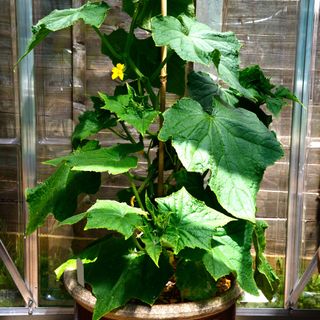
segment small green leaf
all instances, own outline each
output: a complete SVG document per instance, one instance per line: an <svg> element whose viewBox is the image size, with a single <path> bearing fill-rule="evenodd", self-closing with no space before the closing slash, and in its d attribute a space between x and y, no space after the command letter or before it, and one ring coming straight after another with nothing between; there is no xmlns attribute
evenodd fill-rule
<svg viewBox="0 0 320 320"><path fill-rule="evenodd" d="M213 237L213 244L211 249L204 255L203 260L205 267L212 276L216 280L222 276L226 275L232 272L236 274L237 280L240 286L246 291L254 295L258 295L258 290L255 282L253 276L251 249L253 228L252 224L243 220L238 220L231 223L220 229Z"/></svg>
<svg viewBox="0 0 320 320"><path fill-rule="evenodd" d="M77 268L77 258L72 258L74 259L70 259L65 262L57 268L54 271L56 275L56 279L59 280L63 274L65 270L76 270ZM85 259L81 259L81 262L84 264L92 263L96 261L97 257L92 260L84 258Z"/></svg>
<svg viewBox="0 0 320 320"><path fill-rule="evenodd" d="M168 258L161 256L159 263L159 269L146 253L135 251L132 241L122 239L112 238L105 242L100 251L96 262L85 265L85 279L91 286L94 294L97 299L92 320L97 320L114 309L122 306L132 299L138 299L143 302L149 304L153 304L172 275L172 268L169 263Z"/></svg>
<svg viewBox="0 0 320 320"><path fill-rule="evenodd" d="M87 111L79 116L79 122L75 128L72 137L72 142L74 146L79 141L81 141L87 138L103 129L113 127L117 125L117 122L115 118L112 118L110 112L105 111L106 114L104 118L100 117L98 113L94 111Z"/></svg>
<svg viewBox="0 0 320 320"><path fill-rule="evenodd" d="M27 234L31 234L38 227L42 225L49 214L53 214L56 219L60 221L64 220L72 215L76 209L77 205L77 198L80 193L84 193L93 194L97 192L100 186L100 182L101 178L99 173L79 172L75 172L71 171L71 166L67 163L63 162L49 178L39 185L32 189L27 189L26 193L26 197L30 213L27 229Z"/></svg>
<svg viewBox="0 0 320 320"><path fill-rule="evenodd" d="M266 240L264 235L265 229L269 226L263 221L258 220L255 226L253 236L253 240L256 253L256 266L254 276L256 282L258 286L266 297L267 299L271 300L277 291L280 281L279 279L264 255L264 251L266 246Z"/></svg>
<svg viewBox="0 0 320 320"><path fill-rule="evenodd" d="M158 208L161 215L168 216L168 220L160 240L173 248L175 254L186 247L195 248L197 247L206 249L210 248L213 231L218 227L224 225L233 220L233 219L211 208L206 206L204 202L198 200L190 195L184 187L180 190L164 198L157 198Z"/></svg>
<svg viewBox="0 0 320 320"><path fill-rule="evenodd" d="M71 225L77 223L87 217L87 212L85 212L83 213L77 214L70 217L60 222L59 221L59 226L66 225Z"/></svg>
<svg viewBox="0 0 320 320"><path fill-rule="evenodd" d="M106 172L113 174L118 174L126 172L132 168L135 168L137 165L137 158L133 156L129 156L129 154L139 151L143 149L140 144L132 145L134 144L121 144L107 148L103 148L95 150L85 151L80 152L76 151L70 155L50 160L44 163L49 164L55 166L63 161L67 161L72 168L72 170L83 171Z"/></svg>
<svg viewBox="0 0 320 320"><path fill-rule="evenodd" d="M126 239L130 237L138 226L142 226L142 220L141 216L147 215L147 213L138 208L132 207L126 204L111 200L98 200L87 212L87 223L85 227L85 230L101 228L105 228L109 230L113 230L123 234Z"/></svg>
<svg viewBox="0 0 320 320"><path fill-rule="evenodd" d="M138 99L132 94L116 96L117 97L111 97L101 93L99 93L100 97L104 100L105 104L103 108L115 113L119 119L125 121L129 124L136 128L138 132L144 135L150 126L158 115L158 112L148 105L147 99L139 99L142 101L137 101Z"/></svg>
<svg viewBox="0 0 320 320"><path fill-rule="evenodd" d="M33 49L52 32L64 29L69 27L76 23L77 21L82 20L86 24L90 25L94 27L99 28L104 21L109 7L105 2L89 2L84 5L78 8L74 8L61 10L55 10L45 17L38 21L36 25L32 27L32 31L33 35L29 43L26 51L23 55L19 60L20 61Z"/></svg>
<svg viewBox="0 0 320 320"><path fill-rule="evenodd" d="M164 123L159 135L160 140L165 141L172 137L172 143L184 167L189 171L203 173L210 169L211 173L209 184L211 189L216 195L221 206L235 217L255 221L256 196L265 168L273 163L283 155L281 147L274 134L265 127L253 113L240 108L227 108L220 104L214 107L211 115L204 111L201 105L194 100L183 98L164 113Z"/></svg>
<svg viewBox="0 0 320 320"><path fill-rule="evenodd" d="M266 104L267 108L273 115L278 116L280 113L283 107L284 106L288 103L281 98L277 97L267 97L266 100Z"/></svg>
<svg viewBox="0 0 320 320"><path fill-rule="evenodd" d="M139 229L143 232L143 234L141 238L142 241L145 245L145 249L147 253L157 266L159 266L159 259L162 251L162 247L160 238L157 234L157 231L153 229L150 225L146 224L146 225Z"/></svg>

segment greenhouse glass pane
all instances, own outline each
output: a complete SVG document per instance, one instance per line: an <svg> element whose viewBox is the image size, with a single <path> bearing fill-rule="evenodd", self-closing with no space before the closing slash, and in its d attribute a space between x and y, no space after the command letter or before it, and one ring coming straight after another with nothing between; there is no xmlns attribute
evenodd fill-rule
<svg viewBox="0 0 320 320"><path fill-rule="evenodd" d="M225 2L222 13L223 21L223 31L234 31L243 45L241 53L241 64L245 66L259 64L273 83L286 86L293 90L296 43L296 31L299 5L299 1L241 0L230 0ZM266 233L267 243L266 256L275 269L280 279L280 285L279 292L270 303L262 294L258 298L246 294L239 305L245 307L283 307L284 276L286 241L286 234L288 185L291 119L291 105L283 109L280 117L274 119L272 126L281 142L285 152L285 156L267 169L257 199L257 217L266 221L269 226Z"/></svg>
<svg viewBox="0 0 320 320"><path fill-rule="evenodd" d="M23 221L21 214L21 203L19 185L19 149L14 146L0 146L0 203L0 238L18 269L21 275L23 275ZM17 306L24 306L24 302L10 275L1 260L0 265L0 307Z"/></svg>
<svg viewBox="0 0 320 320"><path fill-rule="evenodd" d="M50 35L45 41L34 50L35 58L35 84L37 119L37 182L44 181L55 169L41 163L50 158L59 156L70 152L71 148L69 141L72 131L72 85L71 30L65 30L58 33ZM70 255L73 238L68 231L55 230L55 223L49 219L44 227L39 230L39 306L59 306L72 304L72 299L65 290L62 282L56 280L54 270ZM55 1L35 1L33 3L33 15L34 23L55 9L64 9L72 6L72 1L59 0Z"/></svg>
<svg viewBox="0 0 320 320"><path fill-rule="evenodd" d="M319 226L320 218L319 214L320 206L319 197L320 175L320 44L319 40L320 28L319 20L315 20L315 24L313 50L314 50L311 64L310 90L308 112L308 128L306 142L306 159L305 172L303 218L303 229L301 247L300 270L301 275L309 264L320 243L320 230ZM303 308L320 309L320 279L319 272L316 270L299 299L298 304L298 308ZM319 6L318 8L318 17L319 15Z"/></svg>
<svg viewBox="0 0 320 320"><path fill-rule="evenodd" d="M23 222L20 184L20 167L19 128L19 108L17 94L17 74L13 72L13 64L17 61L15 41L16 37L14 1L5 0L1 2L0 23L0 238L5 247L22 276L23 274L23 231L24 227ZM0 307L19 306L24 306L24 302L4 264L0 260Z"/></svg>

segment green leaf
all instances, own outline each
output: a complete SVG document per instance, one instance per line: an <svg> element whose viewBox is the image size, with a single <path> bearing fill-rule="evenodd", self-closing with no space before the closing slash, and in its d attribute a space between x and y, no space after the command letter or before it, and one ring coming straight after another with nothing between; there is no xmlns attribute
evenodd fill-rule
<svg viewBox="0 0 320 320"><path fill-rule="evenodd" d="M202 72L194 72L194 71L188 74L188 86L190 97L200 103L203 108L206 112L212 112L213 101L214 97L219 97L221 94L218 84L212 79L208 73Z"/></svg>
<svg viewBox="0 0 320 320"><path fill-rule="evenodd" d="M99 28L104 21L109 7L105 2L89 2L84 5L78 8L74 8L61 10L55 10L45 17L38 21L36 25L32 27L32 31L33 35L29 43L26 51L23 55L19 60L19 62L33 49L52 32L64 29L69 27L76 23L77 21L82 20L86 24L90 25L94 27Z"/></svg>
<svg viewBox="0 0 320 320"><path fill-rule="evenodd" d="M276 116L278 116L284 106L288 104L287 100L291 100L298 103L302 105L300 101L288 88L281 86L276 86L269 81L271 80L266 77L261 69L259 65L254 65L244 69L239 72L239 78L241 85L251 91L258 102L257 108L266 103L267 108L270 112Z"/></svg>
<svg viewBox="0 0 320 320"><path fill-rule="evenodd" d="M152 35L157 46L168 46L172 49L184 60L208 65L212 63L217 67L220 78L249 99L256 100L251 92L242 86L239 81L239 56L240 44L233 32L226 32L222 33L213 31L210 27L182 14L178 19L170 16L165 17L157 16L152 19Z"/></svg>
<svg viewBox="0 0 320 320"><path fill-rule="evenodd" d="M182 14L178 19L171 16L157 16L152 19L152 36L157 46L168 46L176 52L183 60L188 61L205 64L209 64L213 62L213 50L219 50L221 54L221 60L224 55L238 57L240 45L234 34L230 32L223 33L215 32L206 25L198 22Z"/></svg>
<svg viewBox="0 0 320 320"><path fill-rule="evenodd" d="M176 283L179 290L183 299L193 300L192 301L208 299L214 296L217 290L216 283L210 274L206 269L204 265L201 260L196 261L187 259L181 259L177 265L176 276Z"/></svg>
<svg viewBox="0 0 320 320"><path fill-rule="evenodd" d="M96 261L100 252L101 252L103 246L109 237L104 237L97 240L92 243L86 248L81 252L75 255L62 264L57 268L54 271L58 280L66 269L70 269L72 270L76 269L77 265L77 259L80 259L84 265L85 264L92 263Z"/></svg>
<svg viewBox="0 0 320 320"><path fill-rule="evenodd" d="M264 251L266 246L266 240L264 235L265 229L269 226L263 221L257 221L254 229L253 238L254 245L256 253L256 267L254 275L255 280L258 286L263 293L267 299L271 300L277 291L280 281L279 279L264 255Z"/></svg>
<svg viewBox="0 0 320 320"><path fill-rule="evenodd" d="M80 213L72 216L60 222L59 221L59 226L66 225L70 225L75 224L87 217L87 212L83 212L85 213Z"/></svg>
<svg viewBox="0 0 320 320"><path fill-rule="evenodd" d="M172 143L184 167L189 171L204 173L207 169L211 170L209 185L211 189L216 195L221 206L233 215L238 218L254 221L256 208L255 204L256 196L265 168L273 163L283 155L282 149L273 132L269 131L258 119L253 113L240 108L228 108L218 104L214 109L211 115L204 111L201 105L195 101L186 98L179 101L164 113L164 123L159 135L160 140L165 141L172 137Z"/></svg>
<svg viewBox="0 0 320 320"><path fill-rule="evenodd" d="M67 156L61 157L44 162L46 163L55 166L63 161L67 161L72 168L72 170L83 171L108 172L112 174L118 174L126 172L132 168L135 168L137 165L137 158L133 156L129 156L129 154L142 150L144 148L139 144L134 145L132 144L120 144L107 148L103 148L95 150L85 151L80 152L76 151L71 154Z"/></svg>
<svg viewBox="0 0 320 320"><path fill-rule="evenodd" d="M77 198L80 193L84 193L93 194L97 192L100 186L100 173L76 172L71 171L71 166L67 163L63 162L53 174L45 181L32 189L27 189L26 196L30 214L27 229L27 234L31 234L38 227L42 225L49 214L53 214L56 219L60 221L64 220L72 215L76 209L77 205Z"/></svg>
<svg viewBox="0 0 320 320"><path fill-rule="evenodd" d="M233 88L235 89L242 95L248 99L252 101L256 101L256 98L252 90L244 88L239 81L239 64L238 59L234 56L227 57L223 56L222 55L218 71L219 71L219 75L224 82L225 82Z"/></svg>
<svg viewBox="0 0 320 320"><path fill-rule="evenodd" d="M266 104L267 108L270 112L276 116L278 116L280 113L283 107L284 106L288 104L288 103L281 98L277 97L267 97L266 100Z"/></svg>
<svg viewBox="0 0 320 320"><path fill-rule="evenodd" d="M98 200L93 206L88 209L87 214L87 223L84 229L87 230L91 229L104 228L116 231L124 235L127 240L133 233L138 226L142 226L142 220L141 216L147 215L147 213L137 208L129 206L125 203L121 203L113 200Z"/></svg>
<svg viewBox="0 0 320 320"><path fill-rule="evenodd" d="M161 243L160 238L157 233L157 231L148 224L139 229L143 232L141 239L145 246L145 249L147 253L157 266L159 266L159 259L162 251L162 247Z"/></svg>
<svg viewBox="0 0 320 320"><path fill-rule="evenodd" d="M137 10L137 15L136 22L138 26L147 30L151 30L151 18L160 14L161 14L161 6L160 1L156 0L140 0L136 1L128 0L122 0L123 10L131 16L135 15L134 14L135 10ZM190 16L194 15L194 9L193 0L177 0L173 1L168 1L168 8L167 6L168 15L173 16L177 16L183 13Z"/></svg>
<svg viewBox="0 0 320 320"><path fill-rule="evenodd" d="M77 259L75 258L71 259L70 259L65 262L57 268L54 271L56 275L56 279L59 280L63 274L65 270L76 270L77 268ZM84 264L95 262L97 258L96 258L92 260L84 258L85 259L81 259L81 262Z"/></svg>
<svg viewBox="0 0 320 320"><path fill-rule="evenodd" d="M270 112L276 116L278 116L282 110L283 107L288 105L288 100L294 101L302 106L304 105L302 103L288 88L281 86L277 87L276 87L275 91L272 95L271 97L267 97L266 100L266 104L267 108Z"/></svg>
<svg viewBox="0 0 320 320"><path fill-rule="evenodd" d="M172 275L172 269L167 258L162 256L159 261L159 269L146 253L140 252L136 252L131 241L125 241L121 239L112 238L105 242L100 252L96 262L85 265L85 279L91 286L94 294L97 299L93 316L93 320L97 320L107 313L125 304L132 299L138 299L143 302L149 304L153 304Z"/></svg>
<svg viewBox="0 0 320 320"><path fill-rule="evenodd" d="M195 248L197 247L206 249L210 248L213 231L218 227L224 225L233 220L233 219L211 208L206 206L204 202L198 200L190 195L184 187L180 190L164 198L157 198L158 208L159 212L163 215L167 215L169 219L161 237L161 241L172 248L175 254L186 247Z"/></svg>
<svg viewBox="0 0 320 320"><path fill-rule="evenodd" d="M125 121L129 124L136 128L138 132L144 135L158 115L159 113L152 108L148 104L147 99L140 99L140 101L135 97L131 94L112 97L99 93L100 97L104 100L105 104L103 108L115 113L121 121Z"/></svg>
<svg viewBox="0 0 320 320"><path fill-rule="evenodd" d="M79 116L79 122L75 128L72 137L72 143L74 147L77 145L78 141L81 141L87 138L103 129L113 127L117 125L117 122L115 118L112 118L110 112L105 111L106 115L104 118L100 117L98 113L94 111L87 111L83 113L83 114Z"/></svg>
<svg viewBox="0 0 320 320"><path fill-rule="evenodd" d="M258 295L258 290L253 275L251 249L253 228L252 224L243 220L238 220L231 223L220 229L213 237L213 241L212 248L204 255L203 260L205 267L212 276L216 280L223 276L230 274L231 272L236 274L237 280L242 289L254 295Z"/></svg>
<svg viewBox="0 0 320 320"><path fill-rule="evenodd" d="M261 66L255 65L247 67L241 70L239 74L239 80L242 86L248 89L252 89L257 99L261 100L261 96L271 93L269 92L275 87L270 81L264 74L260 67Z"/></svg>

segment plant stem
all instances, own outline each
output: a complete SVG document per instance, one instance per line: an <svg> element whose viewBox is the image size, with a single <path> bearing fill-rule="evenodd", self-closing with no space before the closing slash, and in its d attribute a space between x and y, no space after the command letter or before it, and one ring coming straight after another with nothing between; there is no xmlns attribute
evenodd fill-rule
<svg viewBox="0 0 320 320"><path fill-rule="evenodd" d="M132 237L132 238L136 246L140 251L144 251L145 249L142 247L137 238L134 234Z"/></svg>
<svg viewBox="0 0 320 320"><path fill-rule="evenodd" d="M133 175L132 177L131 173L127 173L127 175L130 181L130 184L132 188L134 194L138 204L141 209L145 211L145 209L142 202L138 191L133 181Z"/></svg>
<svg viewBox="0 0 320 320"><path fill-rule="evenodd" d="M128 138L115 130L111 128L108 128L109 130L119 137L123 139L128 140Z"/></svg>
<svg viewBox="0 0 320 320"><path fill-rule="evenodd" d="M100 38L102 43L107 47L111 54L113 56L117 59L122 61L123 59L123 57L115 51L115 50L108 40L101 32L98 28L93 26L93 28L97 34L98 34Z"/></svg>
<svg viewBox="0 0 320 320"><path fill-rule="evenodd" d="M120 121L120 123L126 134L128 139L134 144L136 144L136 142L129 131L127 127L123 121Z"/></svg>
<svg viewBox="0 0 320 320"><path fill-rule="evenodd" d="M174 51L169 51L165 59L161 63L152 75L151 74L150 81L152 82L161 72L161 71L163 68L167 63L173 52Z"/></svg>
<svg viewBox="0 0 320 320"><path fill-rule="evenodd" d="M158 102L157 97L154 92L151 85L150 81L139 69L135 64L133 60L129 57L127 57L127 62L128 64L140 79L144 84L148 94L149 94L153 106L157 111L158 107Z"/></svg>

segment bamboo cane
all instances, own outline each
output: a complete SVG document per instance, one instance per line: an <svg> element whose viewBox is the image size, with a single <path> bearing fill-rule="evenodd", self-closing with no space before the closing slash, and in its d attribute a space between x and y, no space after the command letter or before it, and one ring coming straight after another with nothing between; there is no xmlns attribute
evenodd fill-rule
<svg viewBox="0 0 320 320"><path fill-rule="evenodd" d="M158 196L163 196L164 194L164 151L165 153L164 147L164 143L161 141L159 141L158 157L159 161L158 166L158 185L157 192ZM160 77L160 110L162 114L165 111L166 101L166 97L167 75L167 66L165 63L161 70ZM161 14L166 17L167 14L167 0L161 0ZM161 62L165 61L167 57L167 47L165 46L161 48ZM163 123L163 118L161 114L160 119L160 129Z"/></svg>

